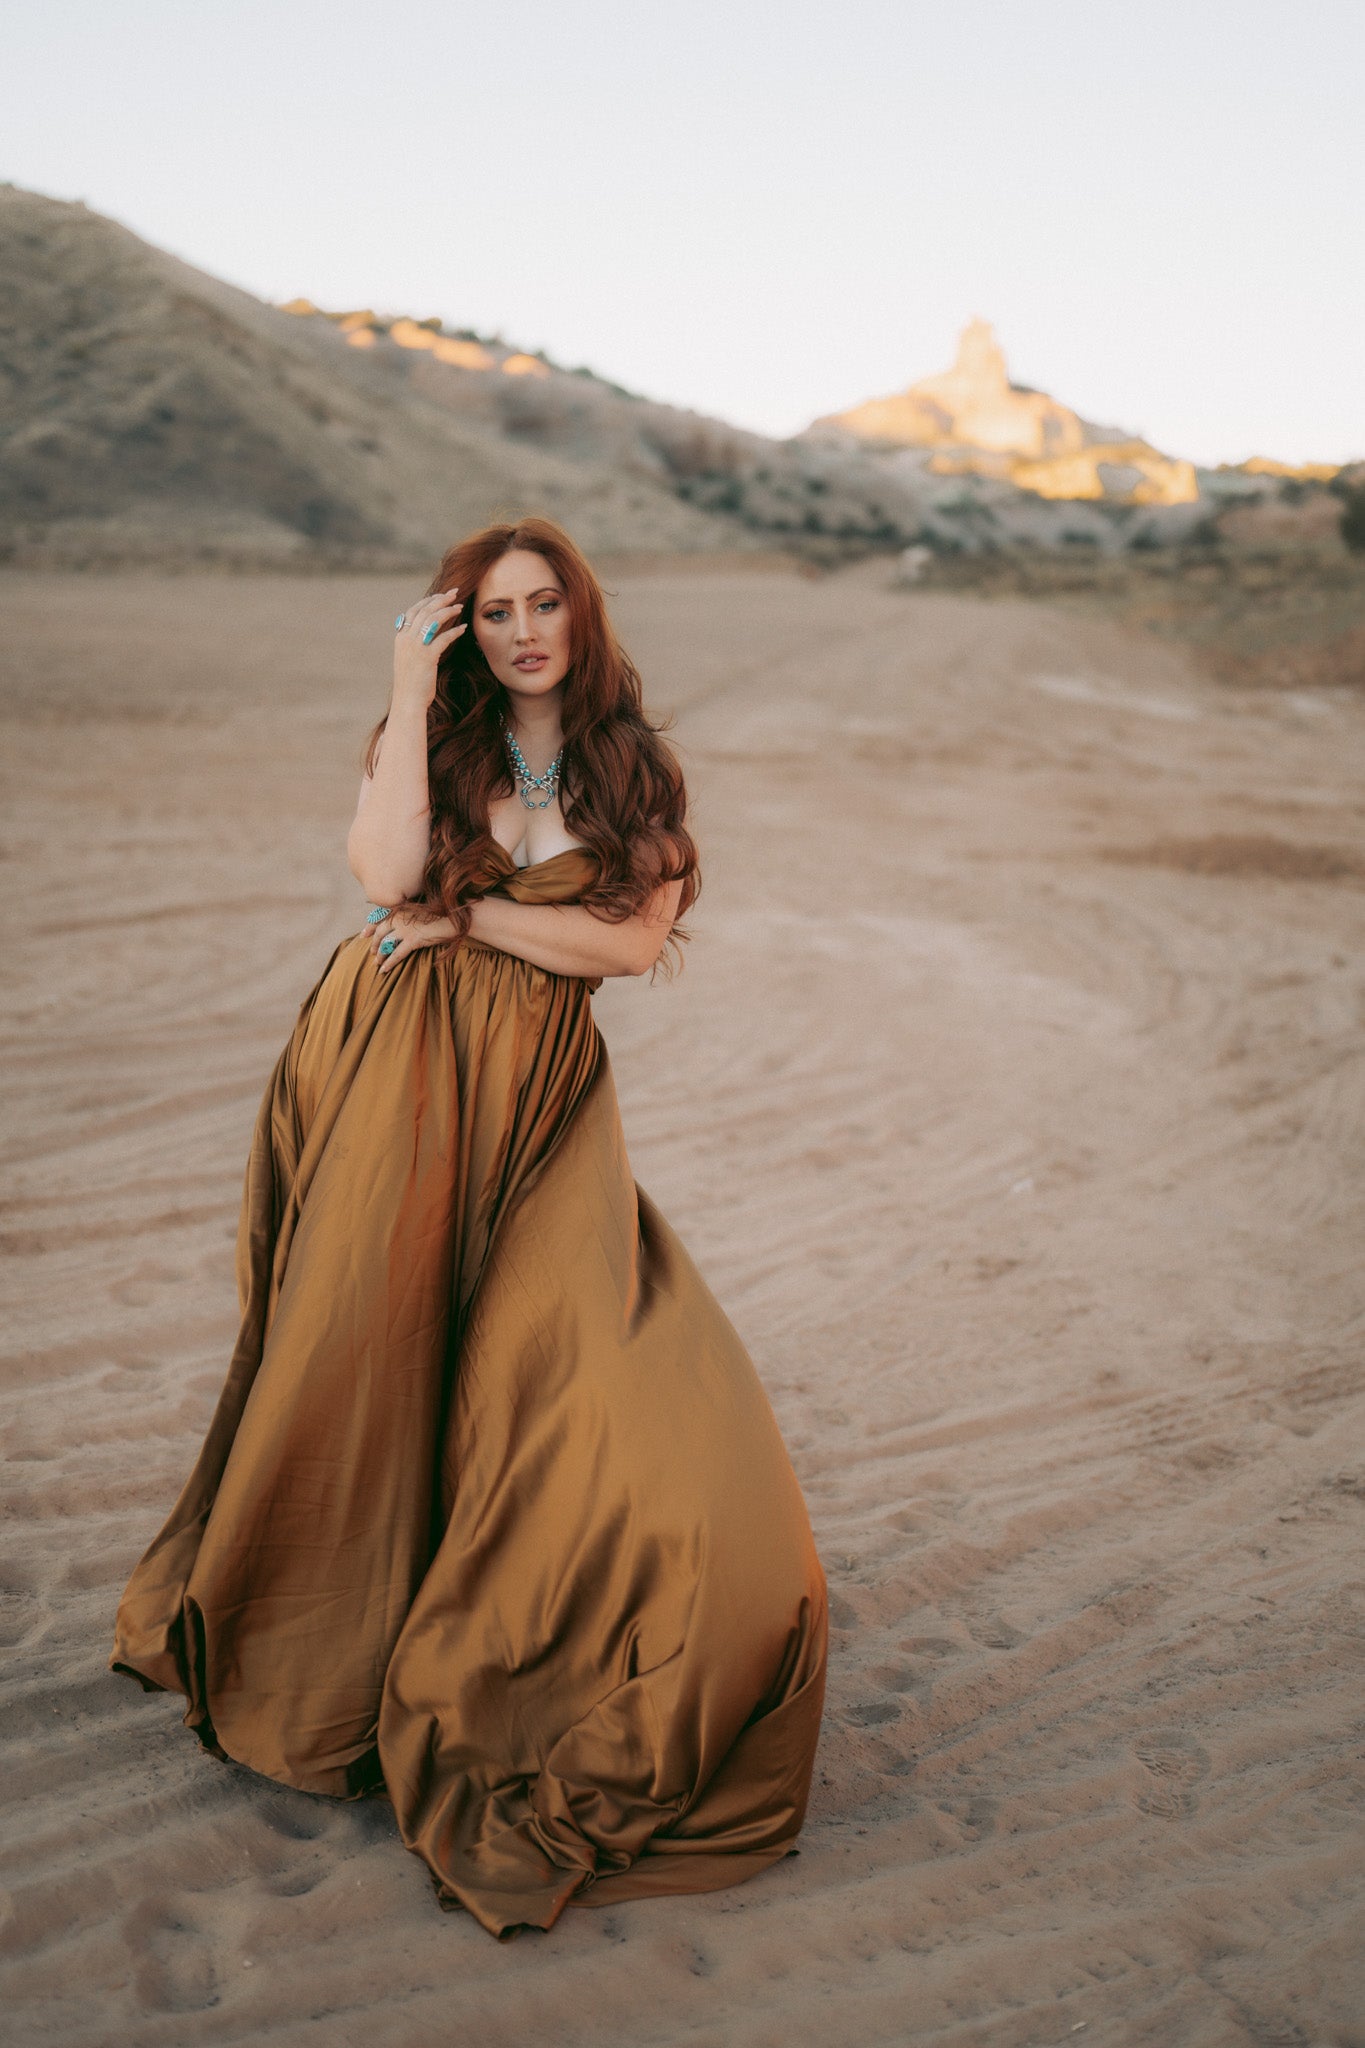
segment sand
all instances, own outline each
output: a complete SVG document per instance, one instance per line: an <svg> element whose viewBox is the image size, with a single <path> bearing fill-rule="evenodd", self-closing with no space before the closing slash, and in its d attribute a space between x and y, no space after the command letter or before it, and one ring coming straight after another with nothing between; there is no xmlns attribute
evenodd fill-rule
<svg viewBox="0 0 1365 2048"><path fill-rule="evenodd" d="M734 1892L567 1915L554 1932L498 1947L464 1916L441 1916L386 1807L314 1801L210 1760L179 1725L177 1706L105 1673L114 1601L177 1489L211 1410L235 1324L231 1252L248 1130L271 1062L332 945L363 913L343 856L363 731L382 707L391 613L411 589L385 581L6 577L7 864L5 1334L4 1998L17 2044L650 2044L1127 2044L1344 2048L1364 2042L1360 1741L1365 1505L1362 1345L1363 700L1345 693L1258 693L1200 680L1174 651L1053 609L892 590L884 565L820 579L708 567L617 576L616 614L686 750L707 874L681 979L609 984L595 1000L613 1052L636 1174L679 1227L754 1353L796 1461L829 1575L835 1628L823 1745L801 1855Z"/></svg>

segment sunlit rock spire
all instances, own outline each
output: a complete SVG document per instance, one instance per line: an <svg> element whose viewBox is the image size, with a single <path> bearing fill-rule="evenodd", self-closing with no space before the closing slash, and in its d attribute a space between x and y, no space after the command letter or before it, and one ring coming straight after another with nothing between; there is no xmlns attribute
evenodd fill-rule
<svg viewBox="0 0 1365 2048"><path fill-rule="evenodd" d="M1193 466L1167 457L1142 440L1090 425L1071 409L1045 393L1011 383L1004 354L989 323L976 317L961 331L955 363L947 371L915 382L899 394L869 401L815 423L817 428L841 430L864 442L889 448L934 450L930 465L937 472L960 470L1000 476L1046 497L1109 498L1134 502L1189 502L1199 495Z"/></svg>

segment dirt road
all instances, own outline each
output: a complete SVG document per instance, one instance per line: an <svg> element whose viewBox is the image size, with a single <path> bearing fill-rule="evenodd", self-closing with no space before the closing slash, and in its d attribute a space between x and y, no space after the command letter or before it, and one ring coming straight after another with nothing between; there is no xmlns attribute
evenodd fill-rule
<svg viewBox="0 0 1365 2048"><path fill-rule="evenodd" d="M382 708L392 612L411 591L382 582L5 577L8 969L5 979L8 1562L5 1568L6 1969L25 2044L448 2044L934 2044L1348 2048L1365 2040L1359 1933L1365 1415L1361 1270L1365 1231L1365 700L1238 691L1199 680L1172 651L1053 610L895 591L875 566L823 579L717 568L618 576L615 612L659 706L677 707L706 869L686 970L675 984L610 983L595 1000L612 1049L636 1174L678 1226L756 1356L807 1491L837 1623L822 1758L801 1856L732 1893L566 1916L554 1933L498 1948L467 1919L440 1916L385 1807L314 1802L210 1761L179 1727L175 1706L105 1674L113 1602L176 1491L211 1409L235 1325L231 1251L249 1126L271 1062L334 941L364 915L343 856L364 730Z"/></svg>

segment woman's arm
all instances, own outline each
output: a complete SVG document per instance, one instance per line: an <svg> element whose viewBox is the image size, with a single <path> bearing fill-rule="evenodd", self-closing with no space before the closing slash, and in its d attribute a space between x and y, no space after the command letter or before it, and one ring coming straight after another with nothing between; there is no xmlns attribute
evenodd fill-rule
<svg viewBox="0 0 1365 2048"><path fill-rule="evenodd" d="M639 912L620 923L607 922L582 905L526 905L493 895L473 903L469 937L555 973L589 978L646 974L657 962L675 918L682 884L676 881L662 886Z"/></svg>
<svg viewBox="0 0 1365 2048"><path fill-rule="evenodd" d="M363 778L356 814L347 839L348 864L369 900L385 906L416 897L421 890L429 848L430 812L427 765L427 712L435 692L439 655L465 630L450 624L460 609L450 591L422 601L405 614L405 625L396 637L394 682L387 722L372 774ZM433 623L439 629L425 646L423 635Z"/></svg>
<svg viewBox="0 0 1365 2048"><path fill-rule="evenodd" d="M640 912L619 924L608 923L581 905L523 905L494 896L477 899L471 907L469 937L552 972L584 978L643 975L655 964L671 930L681 892L681 883L669 883L660 888ZM413 951L448 942L456 933L449 918L422 919L415 913L398 909L371 929L371 948L381 973L387 973ZM378 958L379 945L390 936L399 942L387 956Z"/></svg>
<svg viewBox="0 0 1365 2048"><path fill-rule="evenodd" d="M369 901L392 905L417 896L421 891L429 845L430 814L427 781L427 725L425 708L392 707L371 775L363 777L356 814L347 839L348 864Z"/></svg>

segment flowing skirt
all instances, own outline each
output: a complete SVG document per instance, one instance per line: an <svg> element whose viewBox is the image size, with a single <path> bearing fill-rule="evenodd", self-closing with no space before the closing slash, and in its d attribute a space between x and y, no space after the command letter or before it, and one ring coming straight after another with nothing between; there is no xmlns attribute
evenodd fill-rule
<svg viewBox="0 0 1365 2048"><path fill-rule="evenodd" d="M306 1002L268 1086L255 1128L238 1237L241 1331L206 1443L171 1517L134 1572L118 1612L113 1668L187 1696L186 1720L209 1748L289 1786L342 1797L387 1793L406 1844L426 1861L443 1905L467 1907L492 1933L552 1924L565 1904L716 1888L753 1874L790 1850L803 1818L821 1713L826 1645L825 1587L799 1488L752 1361L676 1237L631 1178L606 1054L591 1015L590 986L468 942L452 955L425 949L378 977L363 933L341 944Z"/></svg>

